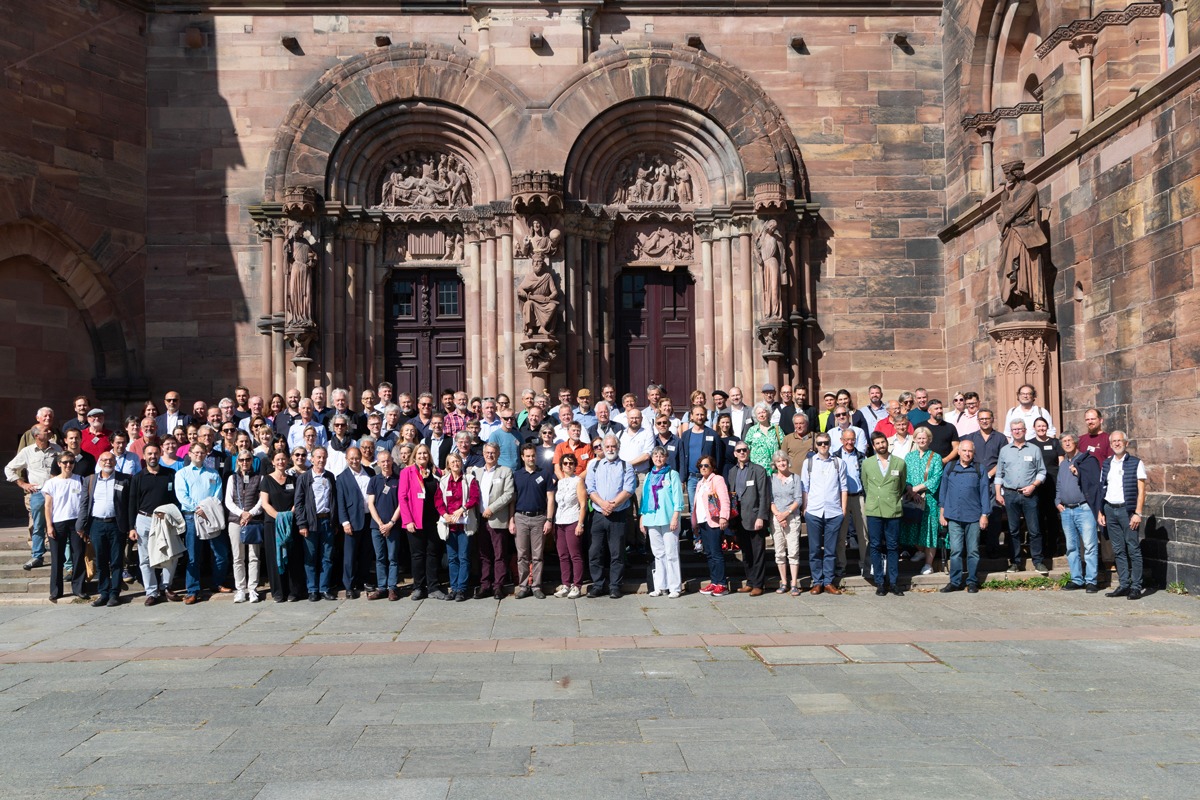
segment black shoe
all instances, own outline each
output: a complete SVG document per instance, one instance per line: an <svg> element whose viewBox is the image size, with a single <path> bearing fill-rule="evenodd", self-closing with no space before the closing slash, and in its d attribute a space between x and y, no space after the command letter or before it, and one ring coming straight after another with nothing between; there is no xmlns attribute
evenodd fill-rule
<svg viewBox="0 0 1200 800"><path fill-rule="evenodd" d="M604 593L603 589L600 588L593 584L589 589L587 593L587 597L592 599L601 597Z"/></svg>
<svg viewBox="0 0 1200 800"><path fill-rule="evenodd" d="M1038 562L1033 565L1034 566L1034 570L1044 576L1048 576L1050 571L1049 566L1043 562Z"/></svg>
<svg viewBox="0 0 1200 800"><path fill-rule="evenodd" d="M454 599L455 602L464 602L468 599L466 592L463 591L455 592Z"/></svg>
<svg viewBox="0 0 1200 800"><path fill-rule="evenodd" d="M620 599L622 596L622 589L613 587L608 594L611 599Z"/></svg>
<svg viewBox="0 0 1200 800"><path fill-rule="evenodd" d="M419 588L414 588L409 598L413 601L419 601L423 599L426 595L424 590Z"/></svg>
<svg viewBox="0 0 1200 800"><path fill-rule="evenodd" d="M897 585L893 585L891 589L892 594L898 597L904 597L904 591Z"/></svg>
<svg viewBox="0 0 1200 800"><path fill-rule="evenodd" d="M505 596L505 591L503 586L496 586L493 592L493 596L495 600L502 600Z"/></svg>
<svg viewBox="0 0 1200 800"><path fill-rule="evenodd" d="M324 599L330 601L334 601L338 600L337 594L333 592L325 592L323 595Z"/></svg>
<svg viewBox="0 0 1200 800"><path fill-rule="evenodd" d="M346 591L346 599L358 599L360 596L360 591L351 589Z"/></svg>
<svg viewBox="0 0 1200 800"><path fill-rule="evenodd" d="M312 593L308 595L308 600L311 602L319 602L321 599L321 595L318 593Z"/></svg>
<svg viewBox="0 0 1200 800"><path fill-rule="evenodd" d="M1070 591L1083 589L1084 585L1073 582L1069 582L1061 588L1066 591Z"/></svg>
<svg viewBox="0 0 1200 800"><path fill-rule="evenodd" d="M108 599L97 595L97 597L90 603L91 607L100 607L108 605Z"/></svg>
<svg viewBox="0 0 1200 800"><path fill-rule="evenodd" d="M1143 591L1139 589L1131 589L1126 596L1128 600L1137 600L1141 599L1144 595Z"/></svg>
<svg viewBox="0 0 1200 800"><path fill-rule="evenodd" d="M882 586L878 586L875 592L876 596L886 596L888 592L886 588Z"/></svg>
<svg viewBox="0 0 1200 800"><path fill-rule="evenodd" d="M1127 587L1118 587L1118 588L1105 594L1105 597L1111 598L1128 596L1131 590Z"/></svg>
<svg viewBox="0 0 1200 800"><path fill-rule="evenodd" d="M447 595L439 588L428 591L428 598L432 600L447 600Z"/></svg>
<svg viewBox="0 0 1200 800"><path fill-rule="evenodd" d="M472 595L473 599L477 600L481 600L485 598L490 592L486 591L481 587L476 587Z"/></svg>
<svg viewBox="0 0 1200 800"><path fill-rule="evenodd" d="M120 605L120 601L118 596L111 596L106 603L106 607L116 607Z"/></svg>
<svg viewBox="0 0 1200 800"><path fill-rule="evenodd" d="M961 591L963 590L963 587L958 585L952 584L948 584L939 590L942 593L949 593Z"/></svg>
<svg viewBox="0 0 1200 800"><path fill-rule="evenodd" d="M967 593L973 594L978 593L979 589L978 585L972 584L968 584L967 589Z"/></svg>
<svg viewBox="0 0 1200 800"><path fill-rule="evenodd" d="M1085 588L1086 589L1086 593L1091 594L1097 593L1098 591L1096 584L1087 584Z"/></svg>
<svg viewBox="0 0 1200 800"><path fill-rule="evenodd" d="M31 559L22 565L23 570L29 571L35 568L39 568L44 566L44 559Z"/></svg>
<svg viewBox="0 0 1200 800"><path fill-rule="evenodd" d="M301 602L303 598L299 595L292 595L287 599L291 602Z"/></svg>

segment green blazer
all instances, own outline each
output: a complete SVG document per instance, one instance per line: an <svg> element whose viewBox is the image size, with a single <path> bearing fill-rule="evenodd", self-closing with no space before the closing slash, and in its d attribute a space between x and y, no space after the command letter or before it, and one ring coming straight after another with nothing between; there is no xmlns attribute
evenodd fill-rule
<svg viewBox="0 0 1200 800"><path fill-rule="evenodd" d="M902 497L907 486L906 477L906 465L904 461L894 456L889 456L889 465L886 476L881 474L878 459L874 454L862 460L861 475L865 494L864 515L888 519L902 517Z"/></svg>

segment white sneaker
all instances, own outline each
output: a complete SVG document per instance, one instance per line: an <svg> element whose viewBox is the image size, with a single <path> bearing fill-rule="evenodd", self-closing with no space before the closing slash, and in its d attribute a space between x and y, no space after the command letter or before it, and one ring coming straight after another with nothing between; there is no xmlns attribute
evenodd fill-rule
<svg viewBox="0 0 1200 800"><path fill-rule="evenodd" d="M576 599L580 597L582 593L579 586L571 586L566 596L567 599Z"/></svg>
<svg viewBox="0 0 1200 800"><path fill-rule="evenodd" d="M931 565L927 564L922 567L919 574L922 575L929 575L933 573L933 569L932 569Z"/></svg>
<svg viewBox="0 0 1200 800"><path fill-rule="evenodd" d="M241 603L246 602L246 595L241 591L239 591L235 594L234 603Z"/></svg>
<svg viewBox="0 0 1200 800"><path fill-rule="evenodd" d="M249 594L249 603L257 603L261 601L261 595L256 591L250 591Z"/></svg>
<svg viewBox="0 0 1200 800"><path fill-rule="evenodd" d="M673 590L669 592L670 593L666 596L670 599L678 599L682 594L678 591Z"/></svg>
<svg viewBox="0 0 1200 800"><path fill-rule="evenodd" d="M559 585L554 592L554 596L557 598L565 598L569 594L570 588L566 585Z"/></svg>
<svg viewBox="0 0 1200 800"><path fill-rule="evenodd" d="M648 595L650 597L657 597L662 596L666 593L660 590L656 589L649 592Z"/></svg>
<svg viewBox="0 0 1200 800"><path fill-rule="evenodd" d="M702 540L696 539L693 546L695 553L703 553L703 544Z"/></svg>
<svg viewBox="0 0 1200 800"><path fill-rule="evenodd" d="M921 551L917 551L912 555L910 560L914 563L922 562L925 558L925 554Z"/></svg>

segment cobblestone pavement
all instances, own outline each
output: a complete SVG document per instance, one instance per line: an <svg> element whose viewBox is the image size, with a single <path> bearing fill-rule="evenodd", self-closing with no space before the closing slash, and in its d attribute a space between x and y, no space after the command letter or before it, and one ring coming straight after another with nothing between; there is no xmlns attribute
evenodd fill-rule
<svg viewBox="0 0 1200 800"><path fill-rule="evenodd" d="M340 602L234 605L225 597L190 607L174 604L93 609L81 604L0 606L0 798L298 798L340 796L394 798L692 798L705 795L804 798L1191 798L1200 772L1200 698L1194 667L1200 655L1200 602L1159 592L1137 602L1059 591L985 592L976 595L909 592L906 596L654 598L445 602Z"/></svg>

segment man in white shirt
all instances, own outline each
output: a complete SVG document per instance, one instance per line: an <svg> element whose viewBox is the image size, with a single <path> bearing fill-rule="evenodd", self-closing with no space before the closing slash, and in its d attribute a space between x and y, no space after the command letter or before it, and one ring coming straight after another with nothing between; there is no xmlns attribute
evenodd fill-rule
<svg viewBox="0 0 1200 800"><path fill-rule="evenodd" d="M8 481L16 484L27 495L30 519L31 543L31 558L22 566L26 571L43 566L46 549L47 521L44 507L45 503L42 488L52 475L55 460L64 450L50 439L50 429L34 426L33 431L33 443L21 449L5 468L5 475Z"/></svg>
<svg viewBox="0 0 1200 800"><path fill-rule="evenodd" d="M497 413L497 404L494 398L489 397L483 399L481 409L479 439L486 442L492 433L501 427L501 421Z"/></svg>
<svg viewBox="0 0 1200 800"><path fill-rule="evenodd" d="M315 415L315 408L313 402L310 398L302 398L298 405L299 418L292 423L287 433L289 450L302 446L304 442L304 431L306 427L314 427L317 438L317 446L325 447L328 441L328 437L324 425L317 421Z"/></svg>
<svg viewBox="0 0 1200 800"><path fill-rule="evenodd" d="M1021 421L1025 423L1025 428L1028 432L1033 430L1033 423L1039 418L1045 419L1048 425L1047 436L1054 437L1057 432L1049 411L1035 404L1036 396L1036 389L1031 384L1023 384L1018 391L1018 405L1008 410L1003 430L1009 441L1013 441L1011 426L1014 421Z"/></svg>
<svg viewBox="0 0 1200 800"><path fill-rule="evenodd" d="M895 434L889 438L889 452L897 458L903 460L911 450L913 446L913 439L909 432L910 423L906 416L901 415L894 421Z"/></svg>
<svg viewBox="0 0 1200 800"><path fill-rule="evenodd" d="M728 409L732 420L734 437L741 439L744 433L754 422L751 408L743 403L743 396L742 391L739 387L735 386L730 388L728 395L729 403Z"/></svg>
<svg viewBox="0 0 1200 800"><path fill-rule="evenodd" d="M63 594L64 569L68 543L74 556L74 563L69 576L73 594L82 599L88 599L84 591L86 576L83 556L85 545L77 525L82 510L83 496L83 487L81 478L74 474L76 462L74 457L67 451L56 456L60 474L47 480L40 490L45 499L45 512L49 522L48 536L51 555L51 569L49 599L55 604Z"/></svg>
<svg viewBox="0 0 1200 800"><path fill-rule="evenodd" d="M1142 587L1143 559L1139 539L1145 500L1147 475L1144 464L1140 459L1127 452L1127 438L1123 431L1115 430L1109 436L1112 453L1101 467L1100 488L1103 495L1103 511L1098 516L1099 526L1106 526L1112 546L1119 582L1117 589L1107 593L1106 597L1126 597L1131 600L1138 600L1143 596Z"/></svg>

